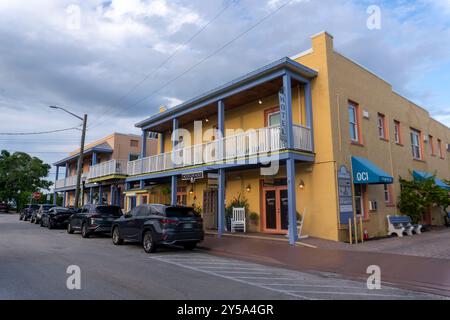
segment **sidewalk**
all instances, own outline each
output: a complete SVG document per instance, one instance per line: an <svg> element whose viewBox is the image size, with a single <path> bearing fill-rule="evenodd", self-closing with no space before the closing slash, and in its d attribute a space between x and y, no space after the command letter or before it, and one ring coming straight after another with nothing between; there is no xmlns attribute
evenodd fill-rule
<svg viewBox="0 0 450 320"><path fill-rule="evenodd" d="M381 268L383 282L395 284L405 288L443 295L450 297L450 260L420 257L386 253L354 251L337 249L327 249L302 246L291 247L284 241L276 241L259 238L245 238L225 236L220 239L213 235L207 235L201 247L210 253L280 267L301 271L334 273L351 279L367 279L367 266L376 265Z"/></svg>

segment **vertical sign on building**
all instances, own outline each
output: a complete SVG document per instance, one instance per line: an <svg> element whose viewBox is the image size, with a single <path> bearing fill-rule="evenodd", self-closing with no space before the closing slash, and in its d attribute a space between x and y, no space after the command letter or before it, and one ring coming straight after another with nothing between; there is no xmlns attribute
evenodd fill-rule
<svg viewBox="0 0 450 320"><path fill-rule="evenodd" d="M340 220L340 224L347 225L349 220L354 218L353 207L353 198L352 189L351 182L352 184L351 174L349 170L348 170L346 166L341 166L338 175L339 199Z"/></svg>
<svg viewBox="0 0 450 320"><path fill-rule="evenodd" d="M288 121L287 114L286 97L284 93L281 90L279 93L280 114L280 139L283 144L287 145L288 139L288 129L287 125Z"/></svg>

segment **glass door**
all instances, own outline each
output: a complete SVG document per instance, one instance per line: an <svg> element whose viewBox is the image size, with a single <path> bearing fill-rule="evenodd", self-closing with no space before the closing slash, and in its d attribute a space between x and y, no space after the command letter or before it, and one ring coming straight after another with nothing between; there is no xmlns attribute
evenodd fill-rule
<svg viewBox="0 0 450 320"><path fill-rule="evenodd" d="M288 195L287 186L274 186L272 187L265 187L263 190L263 231L267 233L286 234L288 230Z"/></svg>

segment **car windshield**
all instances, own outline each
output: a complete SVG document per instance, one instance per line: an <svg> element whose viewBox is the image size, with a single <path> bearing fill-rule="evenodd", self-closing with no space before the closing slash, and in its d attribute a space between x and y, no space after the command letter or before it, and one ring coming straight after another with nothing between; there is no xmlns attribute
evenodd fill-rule
<svg viewBox="0 0 450 320"><path fill-rule="evenodd" d="M56 211L55 212L58 214L63 214L67 213L72 212L70 209L66 208L58 208L54 210Z"/></svg>
<svg viewBox="0 0 450 320"><path fill-rule="evenodd" d="M122 211L120 207L114 206L100 206L96 208L96 212L101 214L102 215L106 215L111 216L118 217L122 216Z"/></svg>
<svg viewBox="0 0 450 320"><path fill-rule="evenodd" d="M172 218L194 217L198 217L198 213L195 212L193 208L172 207L167 207L165 212L167 217Z"/></svg>

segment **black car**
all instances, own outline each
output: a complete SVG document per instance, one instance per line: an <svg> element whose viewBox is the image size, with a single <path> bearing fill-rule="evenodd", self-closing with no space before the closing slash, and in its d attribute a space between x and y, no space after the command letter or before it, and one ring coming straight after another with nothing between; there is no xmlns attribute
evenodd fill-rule
<svg viewBox="0 0 450 320"><path fill-rule="evenodd" d="M123 244L124 240L142 243L144 250L148 253L154 252L159 245L182 245L186 250L191 250L195 248L199 242L203 241L204 237L203 221L199 214L191 207L157 205L151 204L138 206L122 217L114 222L112 229L112 239L114 244L117 245Z"/></svg>
<svg viewBox="0 0 450 320"><path fill-rule="evenodd" d="M32 204L22 210L19 217L20 220L26 221L30 219L31 219L32 213L35 211L39 210L40 206L41 205L34 204Z"/></svg>
<svg viewBox="0 0 450 320"><path fill-rule="evenodd" d="M2 203L4 202L0 203L0 212L7 213L9 213L9 207L7 203Z"/></svg>
<svg viewBox="0 0 450 320"><path fill-rule="evenodd" d="M52 204L42 204L44 205L40 205L39 209L32 212L30 220L31 223L39 224L41 220L42 215L48 213L48 211L52 208L56 206Z"/></svg>
<svg viewBox="0 0 450 320"><path fill-rule="evenodd" d="M121 209L119 206L97 205L85 205L81 211L72 215L67 226L67 233L72 234L76 231L81 231L82 238L87 238L91 235L100 233L111 234L111 229L113 222L123 214Z"/></svg>
<svg viewBox="0 0 450 320"><path fill-rule="evenodd" d="M62 207L55 207L53 208L52 208L47 212L43 214L40 223L41 227L48 227L48 229L51 229L59 227L66 228L70 218L75 212L73 209Z"/></svg>

